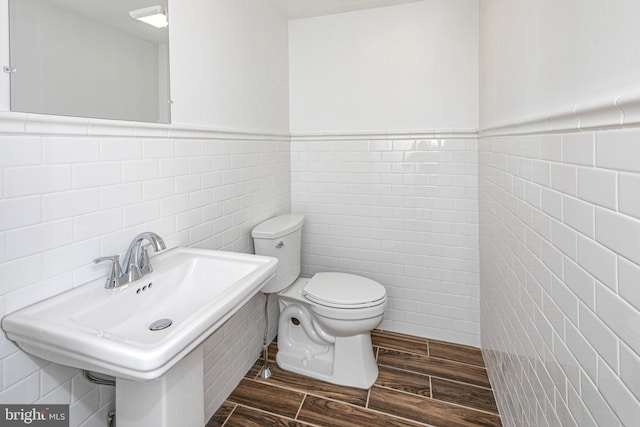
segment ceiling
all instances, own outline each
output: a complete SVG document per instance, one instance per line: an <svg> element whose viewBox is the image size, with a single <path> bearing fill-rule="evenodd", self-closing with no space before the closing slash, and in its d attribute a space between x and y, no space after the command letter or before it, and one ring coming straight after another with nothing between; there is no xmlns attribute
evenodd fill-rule
<svg viewBox="0 0 640 427"><path fill-rule="evenodd" d="M129 18L128 11L152 5L159 4L166 6L168 0L43 0L51 4L78 14L87 16L92 19L117 28L158 44L167 42L169 32L165 29L158 30ZM267 0L275 6L287 19L298 19L389 6L414 2L422 0Z"/></svg>
<svg viewBox="0 0 640 427"><path fill-rule="evenodd" d="M298 19L361 10L395 5L415 2L420 0L268 0L284 14L289 19Z"/></svg>
<svg viewBox="0 0 640 427"><path fill-rule="evenodd" d="M129 11L156 5L161 5L167 8L167 0L52 0L43 0L48 3L60 8L76 14L82 15L91 19L118 29L157 44L167 43L168 39L168 29L157 29L133 19L129 16Z"/></svg>

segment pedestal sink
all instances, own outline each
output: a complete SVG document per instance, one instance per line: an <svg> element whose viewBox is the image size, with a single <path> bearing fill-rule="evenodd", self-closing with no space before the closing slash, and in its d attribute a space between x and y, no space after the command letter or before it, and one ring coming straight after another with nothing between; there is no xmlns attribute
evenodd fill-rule
<svg viewBox="0 0 640 427"><path fill-rule="evenodd" d="M197 249L177 248L159 254L152 259L154 272L141 279L116 289L105 289L103 279L79 287L6 316L1 322L7 336L26 352L56 363L115 376L117 422L119 427L204 426L202 351L198 346L238 310L275 276L277 259L231 252Z"/></svg>

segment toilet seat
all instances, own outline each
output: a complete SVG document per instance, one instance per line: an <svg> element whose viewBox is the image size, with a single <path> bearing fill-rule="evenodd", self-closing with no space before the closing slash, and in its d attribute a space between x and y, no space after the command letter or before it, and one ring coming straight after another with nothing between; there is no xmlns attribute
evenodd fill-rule
<svg viewBox="0 0 640 427"><path fill-rule="evenodd" d="M303 290L303 296L308 300L314 303L333 308L352 309L364 308L376 306L386 302L386 290L382 285L370 279L360 276L344 273L324 272L322 273L316 273L305 286Z"/></svg>

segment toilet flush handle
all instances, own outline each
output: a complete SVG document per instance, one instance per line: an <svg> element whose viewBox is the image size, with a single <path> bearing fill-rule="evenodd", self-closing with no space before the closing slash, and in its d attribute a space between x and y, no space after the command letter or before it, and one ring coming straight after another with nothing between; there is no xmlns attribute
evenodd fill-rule
<svg viewBox="0 0 640 427"><path fill-rule="evenodd" d="M276 244L276 248L279 248L277 249L284 247L284 243L283 241L279 241L277 245Z"/></svg>

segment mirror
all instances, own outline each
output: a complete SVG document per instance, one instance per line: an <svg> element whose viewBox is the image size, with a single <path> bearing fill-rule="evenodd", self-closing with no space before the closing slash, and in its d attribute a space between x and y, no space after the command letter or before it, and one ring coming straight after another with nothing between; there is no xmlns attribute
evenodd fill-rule
<svg viewBox="0 0 640 427"><path fill-rule="evenodd" d="M147 13L146 9L155 6L166 15L168 0L9 0L11 83L11 111L136 121L170 123L168 27L156 28L141 21L138 15Z"/></svg>

